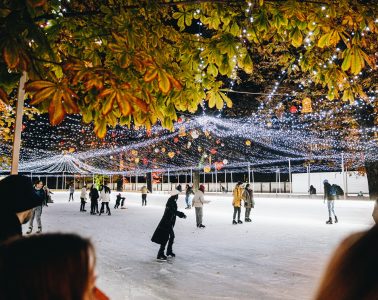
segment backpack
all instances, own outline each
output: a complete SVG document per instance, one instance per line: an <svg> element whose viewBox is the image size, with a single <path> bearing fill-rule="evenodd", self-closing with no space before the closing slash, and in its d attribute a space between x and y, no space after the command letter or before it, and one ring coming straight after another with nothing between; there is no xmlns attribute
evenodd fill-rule
<svg viewBox="0 0 378 300"><path fill-rule="evenodd" d="M335 185L336 189L336 194L339 196L343 196L344 195L344 191L343 190L339 185Z"/></svg>
<svg viewBox="0 0 378 300"><path fill-rule="evenodd" d="M329 195L334 196L338 195L337 194L337 189L335 184L334 184L330 186L329 191Z"/></svg>

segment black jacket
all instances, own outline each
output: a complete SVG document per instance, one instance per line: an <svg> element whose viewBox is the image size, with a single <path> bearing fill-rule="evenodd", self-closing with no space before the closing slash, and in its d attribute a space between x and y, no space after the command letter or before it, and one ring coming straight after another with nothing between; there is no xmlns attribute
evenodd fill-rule
<svg viewBox="0 0 378 300"><path fill-rule="evenodd" d="M185 214L177 210L177 203L178 195L174 195L169 198L166 204L166 207L163 216L154 233L152 237L151 241L160 244L164 244L168 241L170 233L173 231L174 224L175 226L176 216L181 218L185 218L186 216Z"/></svg>
<svg viewBox="0 0 378 300"><path fill-rule="evenodd" d="M96 188L92 188L90 191L89 195L90 199L92 202L97 200L99 198L99 194L97 189Z"/></svg>

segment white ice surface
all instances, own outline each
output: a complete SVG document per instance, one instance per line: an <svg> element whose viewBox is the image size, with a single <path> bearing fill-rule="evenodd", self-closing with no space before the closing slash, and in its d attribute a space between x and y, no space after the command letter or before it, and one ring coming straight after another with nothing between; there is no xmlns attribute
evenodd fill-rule
<svg viewBox="0 0 378 300"><path fill-rule="evenodd" d="M312 299L313 295L326 264L335 248L342 239L351 233L369 228L373 223L371 216L374 202L366 201L337 200L335 208L340 223L332 225L324 224L328 216L326 205L321 200L256 198L256 205L251 214L252 222L239 225L231 225L233 209L230 196L204 195L211 202L204 207L204 219L205 229L196 229L194 209L188 210L184 209L184 195L180 195L178 202L179 209L187 214L187 219L177 219L175 229L176 238L173 249L177 257L169 262L157 262L156 257L159 245L149 241L163 213L168 195L148 194L148 205L141 207L141 194L125 193L127 209L113 210L116 192L113 192L110 204L112 215L93 216L89 214L89 202L86 206L87 212L79 212L79 192L75 193L75 201L68 203L68 192L55 192L53 197L54 202L42 211L43 232L74 232L91 239L95 245L97 257L98 286L113 299L296 299ZM244 222L244 207L242 213Z"/></svg>

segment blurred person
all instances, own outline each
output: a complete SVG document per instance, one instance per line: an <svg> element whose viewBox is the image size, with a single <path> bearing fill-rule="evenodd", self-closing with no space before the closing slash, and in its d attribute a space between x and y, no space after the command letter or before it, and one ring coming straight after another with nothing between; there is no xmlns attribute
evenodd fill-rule
<svg viewBox="0 0 378 300"><path fill-rule="evenodd" d="M81 190L80 199L81 200L80 211L85 212L86 212L85 207L86 202L87 198L87 190L86 185L84 185Z"/></svg>
<svg viewBox="0 0 378 300"><path fill-rule="evenodd" d="M244 199L245 213L245 222L251 222L250 215L251 209L254 208L255 202L254 203L253 191L250 185L251 184L247 184L245 189L244 190L242 196L243 201Z"/></svg>
<svg viewBox="0 0 378 300"><path fill-rule="evenodd" d="M185 190L185 196L186 208L184 209L189 209L191 208L190 201L191 196L194 195L194 192L192 187L188 184L187 183Z"/></svg>
<svg viewBox="0 0 378 300"><path fill-rule="evenodd" d="M205 186L201 184L198 190L195 194L192 200L192 206L195 207L196 219L196 223L198 228L205 228L205 225L202 224L203 212L203 205L204 203L208 203L211 201L206 201L204 198Z"/></svg>
<svg viewBox="0 0 378 300"><path fill-rule="evenodd" d="M177 192L175 195L171 195L167 201L165 210L163 216L156 229L151 239L151 241L161 245L160 246L157 257L158 260L167 260L167 256L175 257L176 256L173 252L172 247L174 242L175 236L173 228L174 228L176 220L176 216L186 219L186 215L184 213L177 210L177 202L178 196L181 191L181 185L175 188ZM164 255L165 247L168 242L168 245L166 255Z"/></svg>
<svg viewBox="0 0 378 300"><path fill-rule="evenodd" d="M90 214L92 215L96 215L94 214L99 213L98 208L98 203L99 195L98 191L94 185L92 185L90 189L89 196L91 203L91 207Z"/></svg>
<svg viewBox="0 0 378 300"><path fill-rule="evenodd" d="M328 221L326 221L326 224L333 224L332 221L332 215L333 213L335 223L338 223L338 219L335 213L334 206L335 199L337 198L337 190L333 184L331 187L331 185L326 178L323 182L324 188L324 201L327 200L327 204L329 217Z"/></svg>
<svg viewBox="0 0 378 300"><path fill-rule="evenodd" d="M116 202L114 208L115 209L117 209L120 205L122 199L122 205L123 207L123 203L125 199L125 197L122 197L121 193L119 193L116 197Z"/></svg>
<svg viewBox="0 0 378 300"><path fill-rule="evenodd" d="M375 200L375 205L373 211L372 216L376 224L378 224L378 199Z"/></svg>
<svg viewBox="0 0 378 300"><path fill-rule="evenodd" d="M378 299L378 224L367 231L353 234L346 238L338 247L330 261L323 276L314 300L374 300Z"/></svg>
<svg viewBox="0 0 378 300"><path fill-rule="evenodd" d="M54 299L55 300L75 300L110 299L95 287L95 265L96 261L94 247L90 241L74 234L55 234L36 235L26 238L21 238L9 239L0 246L0 298L6 300L27 300L31 299L46 300Z"/></svg>
<svg viewBox="0 0 378 300"><path fill-rule="evenodd" d="M232 204L234 208L233 219L233 224L240 224L244 223L240 220L241 209L242 193L243 193L242 182L238 182L235 187L233 191L233 200ZM238 216L238 220L236 223L236 214Z"/></svg>
<svg viewBox="0 0 378 300"><path fill-rule="evenodd" d="M42 205L42 200L35 192L30 178L20 175L10 175L0 181L0 194L2 205L0 212L0 243L13 236L22 236L22 224L26 224L30 219L33 208Z"/></svg>
<svg viewBox="0 0 378 300"><path fill-rule="evenodd" d="M69 203L72 197L72 201L74 201L73 194L74 196L75 189L74 185L71 183L69 186Z"/></svg>
<svg viewBox="0 0 378 300"><path fill-rule="evenodd" d="M51 196L53 194L54 194L48 187L46 184L43 188L44 192L45 190L46 198L46 206L48 206L47 203L53 203Z"/></svg>
<svg viewBox="0 0 378 300"><path fill-rule="evenodd" d="M312 185L311 184L309 189L310 199L312 197L312 195L316 195L316 188Z"/></svg>
<svg viewBox="0 0 378 300"><path fill-rule="evenodd" d="M109 209L110 195L111 191L106 182L105 181L104 185L101 185L99 190L100 192L100 200L102 201L99 216L103 213L105 212L105 205L106 207L106 213L109 215L111 215L110 208Z"/></svg>
<svg viewBox="0 0 378 300"><path fill-rule="evenodd" d="M40 197L41 201L41 205L37 206L33 208L31 217L29 221L28 229L29 230L25 233L28 234L32 233L33 229L34 218L36 218L36 220L38 227L37 233L41 233L42 231L42 225L41 218L43 207L46 203L46 195L43 189L43 183L41 180L37 180L34 185L35 193Z"/></svg>
<svg viewBox="0 0 378 300"><path fill-rule="evenodd" d="M147 204L147 193L151 193L150 192L145 185L141 188L142 200L142 206L146 206Z"/></svg>

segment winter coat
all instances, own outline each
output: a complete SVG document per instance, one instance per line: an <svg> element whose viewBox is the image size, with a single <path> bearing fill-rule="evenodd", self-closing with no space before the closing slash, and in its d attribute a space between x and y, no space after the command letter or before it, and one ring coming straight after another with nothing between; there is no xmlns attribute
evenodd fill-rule
<svg viewBox="0 0 378 300"><path fill-rule="evenodd" d="M141 188L141 193L143 194L147 194L148 192L147 186L146 188L145 186Z"/></svg>
<svg viewBox="0 0 378 300"><path fill-rule="evenodd" d="M110 202L110 195L111 191L109 187L105 186L103 186L101 191L100 194L100 200L105 203L106 202Z"/></svg>
<svg viewBox="0 0 378 300"><path fill-rule="evenodd" d="M241 207L242 195L243 191L242 187L238 186L240 187L235 187L235 189L233 191L233 200L232 205L235 207Z"/></svg>
<svg viewBox="0 0 378 300"><path fill-rule="evenodd" d="M195 207L203 207L204 202L205 203L209 203L209 201L204 200L204 193L200 190L198 190L195 194L192 200L192 206Z"/></svg>
<svg viewBox="0 0 378 300"><path fill-rule="evenodd" d="M74 186L69 186L69 191L70 193L74 193L75 189Z"/></svg>
<svg viewBox="0 0 378 300"><path fill-rule="evenodd" d="M177 210L177 203L178 195L170 197L167 202L165 210L163 216L156 229L150 241L160 244L166 244L169 238L169 236L173 229L176 219L176 215L180 218L185 218L186 216L185 214Z"/></svg>
<svg viewBox="0 0 378 300"><path fill-rule="evenodd" d="M42 188L38 190L36 188L35 190L36 194L38 195L41 200L41 206L45 206L47 201L47 199L45 191Z"/></svg>
<svg viewBox="0 0 378 300"><path fill-rule="evenodd" d="M90 191L89 196L91 201L95 201L99 198L99 194L97 189L96 188L92 188Z"/></svg>
<svg viewBox="0 0 378 300"><path fill-rule="evenodd" d="M245 208L254 208L255 203L253 197L253 190L251 189L245 189L243 192L242 197L244 201L244 204Z"/></svg>
<svg viewBox="0 0 378 300"><path fill-rule="evenodd" d="M80 198L86 199L87 197L86 189L84 186L81 191Z"/></svg>
<svg viewBox="0 0 378 300"><path fill-rule="evenodd" d="M188 187L185 192L186 193L186 197L188 197L192 194L195 194L192 188L193 187Z"/></svg>
<svg viewBox="0 0 378 300"><path fill-rule="evenodd" d="M324 184L324 199L331 200L335 200L336 198L336 196L330 194L331 184L327 182L325 183Z"/></svg>

